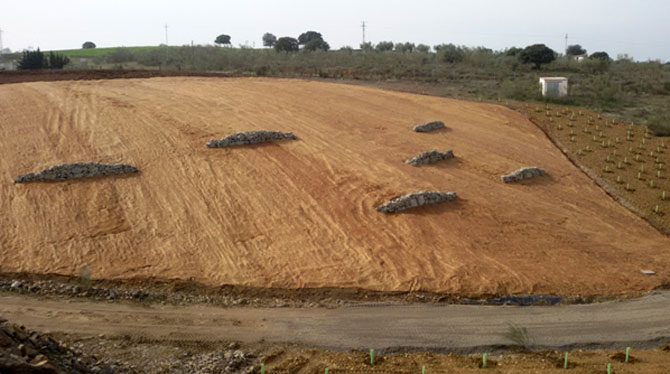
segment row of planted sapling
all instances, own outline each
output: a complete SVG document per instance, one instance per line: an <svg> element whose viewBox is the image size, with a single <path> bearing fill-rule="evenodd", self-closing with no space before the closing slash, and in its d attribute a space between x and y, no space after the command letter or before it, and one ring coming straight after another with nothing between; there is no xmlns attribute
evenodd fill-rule
<svg viewBox="0 0 670 374"><path fill-rule="evenodd" d="M670 159L669 139L654 137L646 126L627 124L608 118L603 115L583 110L576 110L547 104L543 106L537 106L531 111L527 105L522 110L529 114L534 121L544 128L551 137L579 163L589 169L616 189L628 201L643 211L643 215L652 214L662 221L670 227L670 215L663 217L664 213L670 213L670 199L667 194L670 189L667 174L667 165Z"/></svg>

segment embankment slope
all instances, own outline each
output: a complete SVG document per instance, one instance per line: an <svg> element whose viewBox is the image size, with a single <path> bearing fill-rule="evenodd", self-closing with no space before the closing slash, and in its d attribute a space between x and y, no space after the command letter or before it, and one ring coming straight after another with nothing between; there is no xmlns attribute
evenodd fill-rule
<svg viewBox="0 0 670 374"><path fill-rule="evenodd" d="M670 240L615 202L566 159L536 127L519 113L497 106L327 83L263 78L172 78L19 83L0 86L0 271L75 274L86 264L95 278L157 277L191 279L211 285L232 284L267 287L360 287L386 291L419 290L475 295L523 293L546 293L566 295L609 295L647 290L670 282ZM13 185L14 176L77 160L137 165L140 175L60 182ZM421 190L455 191L460 200L392 215L377 213L375 207L398 196ZM295 133L299 140L213 150L205 147L206 141L242 131L267 129ZM404 160L430 149L453 149L456 159L415 168ZM500 182L500 176L523 166L541 166L549 175L509 186ZM413 125L431 120L443 120L449 129L425 134L412 131ZM656 270L656 276L642 276L640 269Z"/></svg>

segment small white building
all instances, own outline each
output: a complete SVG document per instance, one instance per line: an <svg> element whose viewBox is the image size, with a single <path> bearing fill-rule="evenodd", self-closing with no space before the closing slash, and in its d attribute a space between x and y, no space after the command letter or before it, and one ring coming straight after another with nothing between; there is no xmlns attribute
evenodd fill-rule
<svg viewBox="0 0 670 374"><path fill-rule="evenodd" d="M587 59L588 58L588 54L581 54L583 55L578 55L572 56L572 59L576 61L581 62Z"/></svg>
<svg viewBox="0 0 670 374"><path fill-rule="evenodd" d="M541 92L543 96L556 97L562 97L568 95L568 79L564 77L542 77L538 80L541 86Z"/></svg>
<svg viewBox="0 0 670 374"><path fill-rule="evenodd" d="M4 62L0 61L0 70L16 70L16 62L14 61Z"/></svg>

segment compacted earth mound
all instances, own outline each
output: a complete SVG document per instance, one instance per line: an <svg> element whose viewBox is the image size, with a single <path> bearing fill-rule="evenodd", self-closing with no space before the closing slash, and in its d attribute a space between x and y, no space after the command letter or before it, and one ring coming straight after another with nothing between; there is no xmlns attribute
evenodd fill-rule
<svg viewBox="0 0 670 374"><path fill-rule="evenodd" d="M298 139L292 132L284 133L277 131L270 131L262 130L260 131L250 131L233 134L221 139L212 139L205 145L210 148L220 148L232 146L247 145L288 139L293 140Z"/></svg>
<svg viewBox="0 0 670 374"><path fill-rule="evenodd" d="M53 166L36 173L31 173L17 176L14 181L16 183L21 183L47 181L61 181L69 179L116 175L130 173L135 173L139 170L134 166L122 164L103 164L92 162L83 162L81 163L74 163L58 165Z"/></svg>
<svg viewBox="0 0 670 374"><path fill-rule="evenodd" d="M268 78L176 78L41 82L0 85L0 272L52 273L77 276L86 265L93 279L163 278L186 279L212 286L227 284L266 288L360 288L379 291L419 290L471 297L518 294L539 294L568 296L609 295L646 291L670 282L670 239L615 202L574 165L522 114L499 106L330 83ZM72 159L107 161L121 158L142 165L142 178L92 178L86 183L39 183L18 189L11 180L19 174ZM219 134L234 134L271 125L274 131L299 134L301 139L276 146L235 148L235 152L214 152L202 145ZM446 191L458 192L458 209L420 208L409 214L379 214L377 206L409 191ZM397 158L448 143L458 146L459 163L452 168L414 167ZM499 177L521 165L540 165L547 170L560 171L560 178L528 188L507 188ZM450 131L436 131L424 137L407 127L428 118L448 119ZM654 270L654 277L640 273L641 269Z"/></svg>

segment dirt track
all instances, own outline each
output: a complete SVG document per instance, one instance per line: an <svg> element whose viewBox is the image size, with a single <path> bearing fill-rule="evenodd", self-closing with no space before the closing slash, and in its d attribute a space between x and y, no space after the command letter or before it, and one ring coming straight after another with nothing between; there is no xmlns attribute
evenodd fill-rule
<svg viewBox="0 0 670 374"><path fill-rule="evenodd" d="M418 305L408 306L349 307L333 309L309 308L222 308L203 306L145 306L84 302L66 302L14 296L0 296L0 315L16 323L21 323L34 329L85 335L128 336L161 341L237 341L252 343L262 340L271 343L288 342L326 348L345 349L373 348L384 349L403 347L450 351L471 351L501 344L512 344L499 335L507 331L508 323L527 328L536 345L548 348L568 347L572 349L582 347L618 348L628 346L647 348L670 342L670 292L656 292L649 296L639 299L592 304L551 307L492 307L455 305L445 306Z"/></svg>
<svg viewBox="0 0 670 374"><path fill-rule="evenodd" d="M7 84L0 88L0 272L77 274L83 265L91 266L94 278L150 277L192 279L211 285L232 284L266 287L360 287L377 290L422 290L475 296L495 294L536 293L571 295L608 295L647 290L670 282L670 240L616 203L575 167L522 115L502 107L342 85L281 79L157 78L125 80ZM17 186L11 182L16 175L39 170L52 164L77 161L122 162L139 166L140 176ZM461 201L390 216L377 213L374 207L400 194L426 189L456 191ZM253 147L215 150L204 148L205 141L239 131L257 129L293 131L300 140ZM550 176L519 185L502 185L498 177L520 166L542 165ZM403 162L421 151L452 148L458 158L434 166L414 167ZM451 130L428 134L412 133L413 124L434 119L443 119ZM639 269L654 269L657 276L643 277Z"/></svg>

